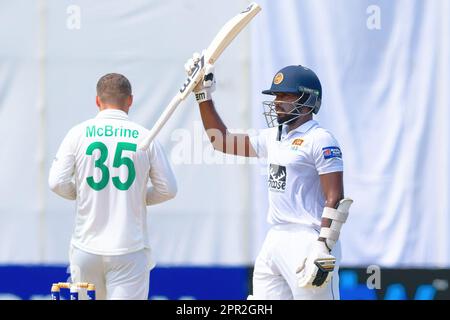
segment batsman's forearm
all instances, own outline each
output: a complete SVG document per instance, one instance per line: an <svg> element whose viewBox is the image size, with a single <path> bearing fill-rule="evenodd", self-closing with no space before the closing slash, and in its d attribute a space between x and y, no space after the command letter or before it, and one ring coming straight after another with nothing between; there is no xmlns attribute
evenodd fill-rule
<svg viewBox="0 0 450 320"><path fill-rule="evenodd" d="M224 152L226 149L226 144L227 128L220 117L215 108L212 100L207 100L199 104L200 113L204 127L213 146L217 150ZM216 135L220 135L219 137Z"/></svg>

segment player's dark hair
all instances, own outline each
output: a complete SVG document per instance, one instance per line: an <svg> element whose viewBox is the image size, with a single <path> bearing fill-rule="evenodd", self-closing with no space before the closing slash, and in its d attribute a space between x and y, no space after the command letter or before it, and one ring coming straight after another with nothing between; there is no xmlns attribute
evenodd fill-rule
<svg viewBox="0 0 450 320"><path fill-rule="evenodd" d="M124 76L120 74L114 73L110 73L101 77L98 82L96 88L97 94L102 102L105 103L110 104L121 107L125 104L128 97L132 95L132 90L131 85L128 79Z"/></svg>

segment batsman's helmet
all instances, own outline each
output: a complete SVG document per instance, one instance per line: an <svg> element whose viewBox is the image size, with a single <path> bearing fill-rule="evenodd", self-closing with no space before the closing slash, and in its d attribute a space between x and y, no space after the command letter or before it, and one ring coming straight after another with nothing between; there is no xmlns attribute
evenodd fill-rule
<svg viewBox="0 0 450 320"><path fill-rule="evenodd" d="M300 65L296 66L292 65L293 66L288 66L278 71L274 77L270 89L262 91L263 94L275 95L278 93L286 93L295 94L302 98L305 97L305 99L301 99L303 105L313 109L313 113L317 114L321 106L322 94L322 89L321 84L316 74L311 70Z"/></svg>

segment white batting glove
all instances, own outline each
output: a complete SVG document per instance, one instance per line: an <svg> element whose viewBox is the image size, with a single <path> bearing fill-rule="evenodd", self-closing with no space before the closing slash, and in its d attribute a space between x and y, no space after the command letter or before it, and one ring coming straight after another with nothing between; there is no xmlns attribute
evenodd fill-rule
<svg viewBox="0 0 450 320"><path fill-rule="evenodd" d="M327 285L330 280L335 266L336 258L332 255L330 253L324 242L320 241L316 241L310 253L297 270L298 277L298 286L302 288L319 288Z"/></svg>
<svg viewBox="0 0 450 320"><path fill-rule="evenodd" d="M196 86L193 91L195 95L196 99L198 103L206 101L212 99L211 94L215 89L215 85L216 83L214 73L214 65L206 64L204 70L204 76L202 80ZM185 64L185 71L189 77L195 69L196 64L201 60L201 56L198 52L194 53L192 58L188 60Z"/></svg>

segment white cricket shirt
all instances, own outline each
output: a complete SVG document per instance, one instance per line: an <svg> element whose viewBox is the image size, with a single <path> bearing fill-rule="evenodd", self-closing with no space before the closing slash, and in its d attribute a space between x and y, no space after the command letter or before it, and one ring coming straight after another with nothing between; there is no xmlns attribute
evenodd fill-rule
<svg viewBox="0 0 450 320"><path fill-rule="evenodd" d="M147 230L146 205L156 204L173 198L177 190L175 178L169 163L160 144L154 140L146 151L137 150L137 145L150 132L143 127L130 121L126 112L109 109L99 112L95 118L84 122L72 128L63 140L50 170L49 179L50 188L59 195L68 199L77 200L77 209L75 227L71 242L75 247L90 253L104 255L116 255L130 253L149 247ZM147 185L150 177L151 185Z"/></svg>
<svg viewBox="0 0 450 320"><path fill-rule="evenodd" d="M272 224L295 223L303 224L319 228L321 224L321 217L325 203L325 199L321 188L319 175L335 172L343 171L343 163L340 148L336 140L330 132L320 127L316 121L311 120L286 134L286 126L283 126L281 140L277 142L278 127L263 130L257 135L250 138L251 143L259 158L266 158L268 163L268 181L269 199L268 222Z"/></svg>

